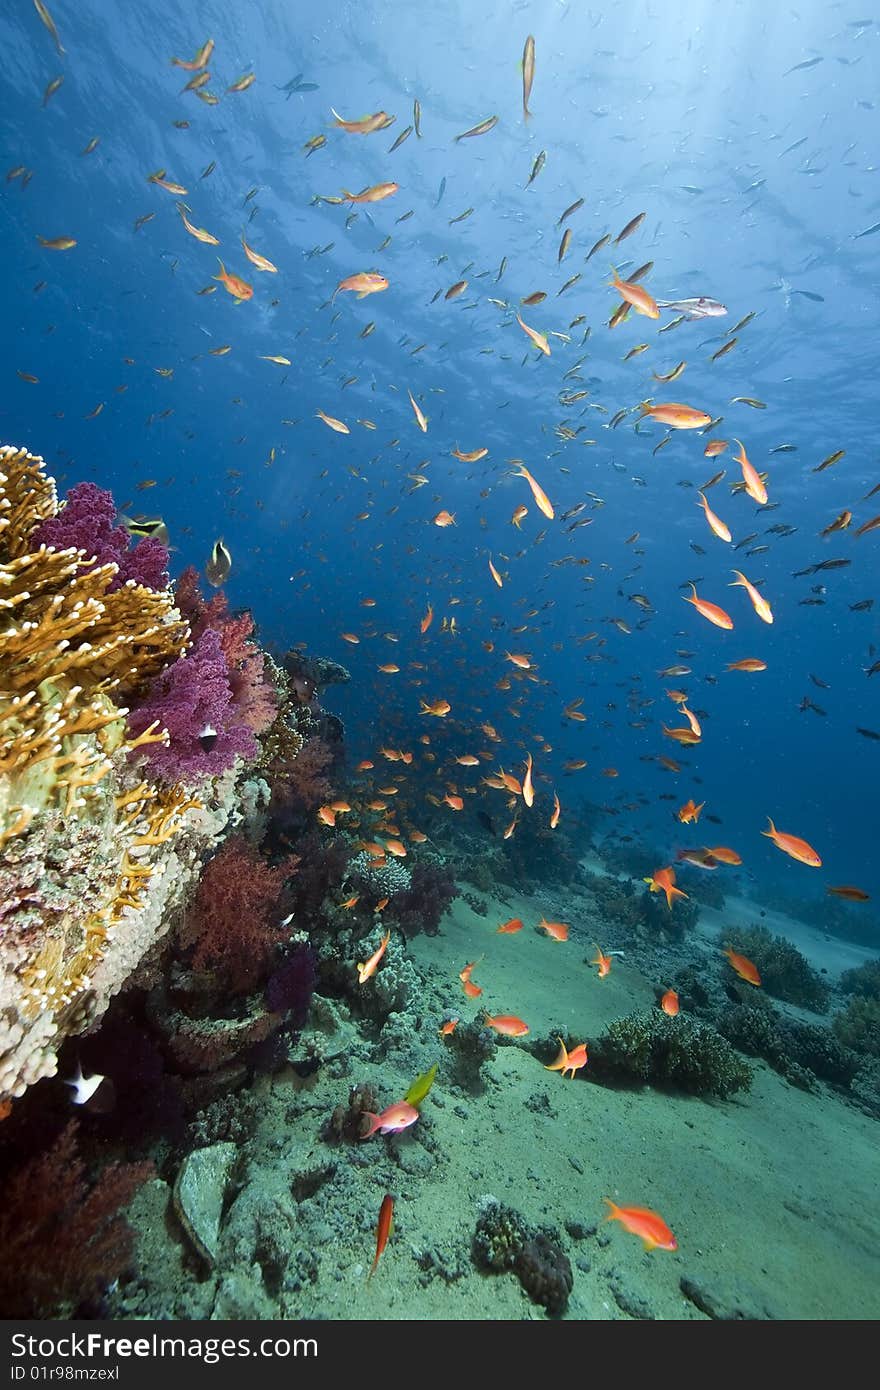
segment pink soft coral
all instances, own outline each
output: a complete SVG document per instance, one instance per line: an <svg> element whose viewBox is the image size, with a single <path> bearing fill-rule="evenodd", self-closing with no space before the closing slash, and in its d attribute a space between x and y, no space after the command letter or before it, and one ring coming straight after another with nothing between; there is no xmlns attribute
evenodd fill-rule
<svg viewBox="0 0 880 1390"><path fill-rule="evenodd" d="M257 735L264 733L272 723L277 713L277 697L273 686L266 675L264 654L251 639L254 623L251 613L231 614L224 594L218 593L206 602L200 590L197 571L191 566L183 571L175 587L177 603L181 613L190 623L193 639L197 640L207 630L216 631L226 661L237 719Z"/></svg>

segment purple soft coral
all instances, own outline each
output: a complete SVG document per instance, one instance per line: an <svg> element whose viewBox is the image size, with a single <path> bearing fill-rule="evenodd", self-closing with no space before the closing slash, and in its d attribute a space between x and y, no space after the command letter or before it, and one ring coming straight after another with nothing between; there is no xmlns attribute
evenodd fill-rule
<svg viewBox="0 0 880 1390"><path fill-rule="evenodd" d="M168 730L171 739L167 745L150 744L139 750L159 775L169 781L186 780L202 774L217 775L231 766L237 753L246 758L255 756L257 744L252 732L243 724L237 723L226 663L217 633L207 629L191 652L174 663L155 681L143 703L128 717L131 734L139 734L154 721Z"/></svg>
<svg viewBox="0 0 880 1390"><path fill-rule="evenodd" d="M112 494L92 483L83 482L70 489L65 505L57 515L43 521L34 531L33 542L57 549L79 548L94 559L95 566L114 562L120 571L109 587L114 590L130 580L143 587L162 590L168 583L167 569L169 556L166 548L153 538L142 539L133 549L129 549L130 536L125 527L114 525L116 509Z"/></svg>

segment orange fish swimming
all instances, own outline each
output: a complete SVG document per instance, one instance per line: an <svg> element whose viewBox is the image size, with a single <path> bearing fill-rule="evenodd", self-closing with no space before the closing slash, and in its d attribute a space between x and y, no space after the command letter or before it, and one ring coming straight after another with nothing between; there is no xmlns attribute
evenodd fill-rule
<svg viewBox="0 0 880 1390"><path fill-rule="evenodd" d="M610 1199L604 1198L609 1208L606 1220L618 1220L628 1232L638 1236L643 1242L645 1250L651 1250L657 1248L672 1251L678 1250L677 1242L671 1230L661 1216L650 1209L638 1207L620 1207Z"/></svg>
<svg viewBox="0 0 880 1390"><path fill-rule="evenodd" d="M758 969L750 959L734 951L732 947L728 946L724 948L724 953L728 959L730 964L739 977L745 981L757 987L761 986L761 979Z"/></svg>
<svg viewBox="0 0 880 1390"><path fill-rule="evenodd" d="M748 495L760 505L766 504L768 497L766 488L758 473L749 461L743 443L737 439L735 441L739 446L740 451L739 455L734 457L741 467L745 489Z"/></svg>
<svg viewBox="0 0 880 1390"><path fill-rule="evenodd" d="M704 427L711 423L711 416L687 405L672 402L668 403L653 404L649 401L644 401L639 408L641 416L648 415L659 423L664 424L673 429L692 429Z"/></svg>
<svg viewBox="0 0 880 1390"><path fill-rule="evenodd" d="M666 896L668 906L671 911L674 898L688 898L687 894L675 887L676 877L674 869L670 866L655 871L653 875L644 879L649 886L651 892L663 892Z"/></svg>
<svg viewBox="0 0 880 1390"><path fill-rule="evenodd" d="M555 829L559 822L561 811L559 799L557 794L554 789L553 798L554 803L553 810L549 823L550 829Z"/></svg>
<svg viewBox="0 0 880 1390"><path fill-rule="evenodd" d="M547 495L521 460L512 460L517 465L514 471L515 476L522 477L528 482L537 506L546 517L551 520L555 517L554 508Z"/></svg>
<svg viewBox="0 0 880 1390"><path fill-rule="evenodd" d="M698 823L700 814L705 805L705 802L698 805L690 798L676 813L678 820L684 824L694 824Z"/></svg>
<svg viewBox="0 0 880 1390"><path fill-rule="evenodd" d="M331 111L336 126L350 133L368 134L383 128L391 119L387 113L380 111L356 120L347 120L343 118L331 106Z"/></svg>
<svg viewBox="0 0 880 1390"><path fill-rule="evenodd" d="M596 945L596 955L589 964L598 966L598 978L605 978L610 972L613 962L613 958L609 955L603 953L598 945Z"/></svg>
<svg viewBox="0 0 880 1390"><path fill-rule="evenodd" d="M459 1020L456 1016L445 1021L440 1027L439 1032L441 1036L450 1036L455 1029L459 1021Z"/></svg>
<svg viewBox="0 0 880 1390"><path fill-rule="evenodd" d="M557 941L564 941L568 940L570 927L564 923L548 922L543 916L539 924L539 928L545 931L548 936Z"/></svg>
<svg viewBox="0 0 880 1390"><path fill-rule="evenodd" d="M705 852L717 862L731 866L738 866L742 864L741 856L735 851L725 846L710 847L712 848L707 847Z"/></svg>
<svg viewBox="0 0 880 1390"><path fill-rule="evenodd" d="M559 1070L564 1078L567 1072L571 1072L571 1079L574 1079L576 1071L585 1066L588 1060L587 1047L585 1043L578 1044L569 1052L566 1048L562 1038L558 1038L560 1048L560 1052L555 1062L544 1068L548 1070Z"/></svg>
<svg viewBox="0 0 880 1390"><path fill-rule="evenodd" d="M551 352L548 341L546 336L528 326L517 313L516 318L520 326L535 345L545 355L550 356Z"/></svg>
<svg viewBox="0 0 880 1390"><path fill-rule="evenodd" d="M769 604L741 572L737 570L732 570L737 577L730 587L743 587L747 592L756 613L766 624L773 624L773 615Z"/></svg>
<svg viewBox="0 0 880 1390"><path fill-rule="evenodd" d="M501 925L497 930L497 934L513 934L522 930L524 925L521 919L514 918Z"/></svg>
<svg viewBox="0 0 880 1390"><path fill-rule="evenodd" d="M390 1194L385 1194L380 1209L377 1225L376 1236L376 1251L373 1263L368 1276L368 1281L375 1271L393 1228L393 1221L394 1199Z"/></svg>
<svg viewBox="0 0 880 1390"><path fill-rule="evenodd" d="M732 619L722 608L698 597L695 585L691 584L693 592L692 596L682 595L683 599L693 605L701 615L714 625L722 629L731 630L734 625Z"/></svg>
<svg viewBox="0 0 880 1390"><path fill-rule="evenodd" d="M343 198L353 204L358 203L373 203L381 201L399 191L399 184L392 182L385 182L366 188L359 194L353 194L347 190L343 190Z"/></svg>
<svg viewBox="0 0 880 1390"><path fill-rule="evenodd" d="M677 994L674 990L670 989L664 993L660 1002L660 1006L664 1013L671 1017L675 1017L679 1012L679 998Z"/></svg>
<svg viewBox="0 0 880 1390"><path fill-rule="evenodd" d="M856 902L865 902L869 900L870 896L867 892L856 887L850 886L829 886L826 890L829 895L835 896L847 901Z"/></svg>
<svg viewBox="0 0 880 1390"><path fill-rule="evenodd" d="M532 780L532 772L533 764L530 752L526 759L526 770L522 784L522 795L526 806L530 808L533 804L534 798L534 790Z"/></svg>
<svg viewBox="0 0 880 1390"><path fill-rule="evenodd" d="M363 1111L363 1117L369 1121L369 1126L366 1132L360 1135L361 1140L369 1139L377 1130L382 1134L399 1132L415 1123L419 1118L419 1111L406 1101L400 1101L388 1107L380 1114Z"/></svg>
<svg viewBox="0 0 880 1390"><path fill-rule="evenodd" d="M211 278L222 283L226 289L233 297L243 301L251 300L254 292L253 286L236 275L227 272L222 261L219 261L220 269L220 274Z"/></svg>
<svg viewBox="0 0 880 1390"><path fill-rule="evenodd" d="M727 526L710 507L703 492L699 492L700 502L696 504L703 506L707 522L715 535L724 542L730 543L732 539L730 530Z"/></svg>
<svg viewBox="0 0 880 1390"><path fill-rule="evenodd" d="M425 715L432 715L436 717L444 717L449 713L452 708L448 701L441 699L429 703L420 698L420 703L421 707L420 714Z"/></svg>
<svg viewBox="0 0 880 1390"><path fill-rule="evenodd" d="M772 820L768 816L769 830L760 833L772 839L776 846L791 857L811 867L820 867L822 863L821 859L814 849L803 839L789 834L777 831Z"/></svg>
<svg viewBox="0 0 880 1390"><path fill-rule="evenodd" d="M656 301L647 290L635 283L622 281L615 269L611 285L625 302L633 307L637 313L655 319L660 317L660 311Z"/></svg>
<svg viewBox="0 0 880 1390"><path fill-rule="evenodd" d="M528 1025L522 1020L515 1016L495 1016L485 1013L484 1018L485 1024L504 1036L515 1037L523 1036L529 1033Z"/></svg>
<svg viewBox="0 0 880 1390"><path fill-rule="evenodd" d="M729 671L738 671L750 673L755 673L767 670L767 663L760 659L756 658L745 658L733 663L727 664L726 669Z"/></svg>
<svg viewBox="0 0 880 1390"><path fill-rule="evenodd" d="M389 281L379 273L371 272L359 272L346 277L339 282L333 296L341 292L351 291L355 292L357 298L361 299L371 294L387 290L389 286Z"/></svg>
<svg viewBox="0 0 880 1390"><path fill-rule="evenodd" d="M358 973L358 983L363 984L374 974L386 950L390 940L390 929L385 935L377 949L366 963L358 963L357 967Z"/></svg>

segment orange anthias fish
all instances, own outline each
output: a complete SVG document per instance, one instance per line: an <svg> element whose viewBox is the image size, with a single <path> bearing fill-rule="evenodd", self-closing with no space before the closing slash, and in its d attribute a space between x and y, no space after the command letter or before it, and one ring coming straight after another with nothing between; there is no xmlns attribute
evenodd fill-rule
<svg viewBox="0 0 880 1390"><path fill-rule="evenodd" d="M711 423L711 416L687 405L672 402L668 403L653 404L649 401L644 401L639 407L641 416L648 415L659 423L664 424L673 429L692 429L704 427Z"/></svg>
<svg viewBox="0 0 880 1390"><path fill-rule="evenodd" d="M373 203L383 200L399 191L399 185L394 182L385 182L366 188L360 194L353 194L347 190L343 190L343 198L353 204L358 203Z"/></svg>
<svg viewBox="0 0 880 1390"><path fill-rule="evenodd" d="M336 126L345 130L350 133L368 134L383 128L391 118L383 110L356 120L345 120L331 106L331 110Z"/></svg>
<svg viewBox="0 0 880 1390"><path fill-rule="evenodd" d="M362 1116L369 1121L369 1128L360 1136L361 1140L369 1139L372 1135L378 1131L382 1134L399 1132L415 1123L419 1117L419 1111L406 1101L400 1101L390 1106L380 1114L364 1111Z"/></svg>
<svg viewBox="0 0 880 1390"><path fill-rule="evenodd" d="M732 570L737 577L730 587L743 587L747 592L756 613L766 624L773 624L773 615L769 604L739 570Z"/></svg>
<svg viewBox="0 0 880 1390"><path fill-rule="evenodd" d="M554 802L553 811L549 823L550 829L555 829L559 822L561 812L561 808L558 796L554 789L553 798Z"/></svg>
<svg viewBox="0 0 880 1390"><path fill-rule="evenodd" d="M376 1236L376 1251L373 1263L368 1276L368 1281L375 1271L393 1228L393 1221L394 1199L390 1194L385 1194L380 1209L377 1225Z"/></svg>
<svg viewBox="0 0 880 1390"><path fill-rule="evenodd" d="M450 1036L455 1029L459 1021L459 1020L456 1016L445 1021L441 1026L438 1033L442 1036Z"/></svg>
<svg viewBox="0 0 880 1390"><path fill-rule="evenodd" d="M340 292L352 291L356 293L357 298L361 299L371 294L386 290L389 286L389 281L380 274L372 272L359 272L346 277L340 281L334 292L333 298Z"/></svg>
<svg viewBox="0 0 880 1390"><path fill-rule="evenodd" d="M678 819L682 824L698 823L700 814L706 802L696 805L691 797L676 813Z"/></svg>
<svg viewBox="0 0 880 1390"><path fill-rule="evenodd" d="M738 671L750 673L755 673L767 670L767 663L760 659L756 658L745 658L733 663L729 663L725 668L729 671Z"/></svg>
<svg viewBox="0 0 880 1390"><path fill-rule="evenodd" d="M633 307L637 313L655 319L660 317L660 311L656 301L649 292L637 284L621 281L615 269L611 285L625 302Z"/></svg>
<svg viewBox="0 0 880 1390"><path fill-rule="evenodd" d="M760 833L772 839L776 846L791 857L811 867L820 867L822 863L821 859L814 849L804 840L792 835L777 831L772 820L768 816L769 830Z"/></svg>
<svg viewBox="0 0 880 1390"><path fill-rule="evenodd" d="M739 866L743 862L740 855L735 851L727 847L721 846L706 848L706 853L719 863L734 866Z"/></svg>
<svg viewBox="0 0 880 1390"><path fill-rule="evenodd" d="M740 451L739 455L734 457L741 467L745 489L748 495L760 505L766 504L768 496L765 486L757 472L749 461L744 446L737 438L735 441L739 446Z"/></svg>
<svg viewBox="0 0 880 1390"><path fill-rule="evenodd" d="M569 1052L566 1048L562 1038L558 1038L560 1049L559 1055L554 1063L544 1067L548 1070L559 1070L564 1078L567 1072L571 1072L571 1079L574 1079L576 1071L585 1066L588 1060L587 1047L585 1043L578 1044Z"/></svg>
<svg viewBox="0 0 880 1390"><path fill-rule="evenodd" d="M660 1006L664 1013L671 1017L677 1016L679 1012L679 998L677 994L674 990L670 989L663 994L660 1004Z"/></svg>
<svg viewBox="0 0 880 1390"><path fill-rule="evenodd" d="M528 326L517 313L516 318L520 326L535 345L545 355L550 356L551 352L548 341L546 336Z"/></svg>
<svg viewBox="0 0 880 1390"><path fill-rule="evenodd" d="M690 863L695 866L709 871L717 869L719 862L706 848L696 848L698 849L678 850L676 857L677 861Z"/></svg>
<svg viewBox="0 0 880 1390"><path fill-rule="evenodd" d="M377 949L366 963L358 963L358 983L363 984L374 974L386 950L390 940L390 929L385 935Z"/></svg>
<svg viewBox="0 0 880 1390"><path fill-rule="evenodd" d="M512 460L517 466L514 471L516 476L522 477L528 482L537 506L546 517L551 520L555 517L554 509L548 497L521 460Z"/></svg>
<svg viewBox="0 0 880 1390"><path fill-rule="evenodd" d="M235 298L244 301L250 300L254 292L252 286L236 275L227 272L222 261L219 261L220 269L220 274L211 278L221 282L229 293Z"/></svg>
<svg viewBox="0 0 880 1390"><path fill-rule="evenodd" d="M693 596L682 595L683 599L693 605L701 615L714 625L722 629L731 630L734 625L729 615L720 607L698 597L695 585L691 584L693 591Z"/></svg>
<svg viewBox="0 0 880 1390"><path fill-rule="evenodd" d="M731 966L741 979L757 987L761 986L761 978L757 968L750 959L734 951L732 947L728 946L724 948L724 953L728 959Z"/></svg>
<svg viewBox="0 0 880 1390"><path fill-rule="evenodd" d="M532 781L532 768L533 766L531 754L527 754L526 763L526 770L522 785L522 795L526 806L530 808L533 804L534 798L534 791Z"/></svg>
<svg viewBox="0 0 880 1390"><path fill-rule="evenodd" d="M672 1232L661 1216L652 1210L639 1207L620 1207L610 1199L604 1198L610 1210L605 1220L619 1220L626 1230L640 1238L646 1250L658 1248L671 1251L678 1250L677 1242Z"/></svg>
<svg viewBox="0 0 880 1390"><path fill-rule="evenodd" d="M545 931L548 936L557 941L564 941L568 940L569 934L569 926L564 923L548 922L543 916L539 924L539 928Z"/></svg>
<svg viewBox="0 0 880 1390"><path fill-rule="evenodd" d="M524 1021L515 1016L494 1016L484 1013L485 1024L505 1036L518 1037L528 1034L530 1030Z"/></svg>
<svg viewBox="0 0 880 1390"><path fill-rule="evenodd" d="M667 867L655 871L653 876L643 879L649 886L651 892L661 892L665 893L669 909L672 910L673 898L688 898L687 894L675 887L676 877L673 867Z"/></svg>
<svg viewBox="0 0 880 1390"><path fill-rule="evenodd" d="M420 698L420 703L421 707L420 714L425 715L432 715L436 717L445 717L450 711L452 707L446 700L440 699L429 703Z"/></svg>
<svg viewBox="0 0 880 1390"><path fill-rule="evenodd" d="M715 535L724 542L730 543L732 539L730 531L727 526L710 507L703 492L699 492L700 502L696 504L703 506L707 522Z"/></svg>
<svg viewBox="0 0 880 1390"><path fill-rule="evenodd" d="M596 955L590 963L598 966L598 978L605 978L610 972L612 966L613 960L611 956L602 952L600 947L596 944Z"/></svg>
<svg viewBox="0 0 880 1390"><path fill-rule="evenodd" d="M856 902L867 902L871 896L865 891L853 886L828 886L826 891L830 895L835 896L847 901Z"/></svg>
<svg viewBox="0 0 880 1390"><path fill-rule="evenodd" d="M521 919L514 918L501 925L497 930L497 934L513 934L523 930L523 923Z"/></svg>

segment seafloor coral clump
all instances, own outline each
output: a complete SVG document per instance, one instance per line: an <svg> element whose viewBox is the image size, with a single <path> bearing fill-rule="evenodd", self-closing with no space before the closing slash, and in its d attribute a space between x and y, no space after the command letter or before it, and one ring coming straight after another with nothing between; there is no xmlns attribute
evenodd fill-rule
<svg viewBox="0 0 880 1390"><path fill-rule="evenodd" d="M793 1084L809 1090L817 1078L848 1090L858 1068L858 1058L838 1041L828 1027L804 1023L783 1017L770 1004L756 999L730 1005L721 1012L717 1020L718 1030L741 1052L760 1057Z"/></svg>
<svg viewBox="0 0 880 1390"><path fill-rule="evenodd" d="M846 1008L833 1017L832 1026L835 1036L846 1047L862 1056L880 1057L880 999L856 995L849 1003Z"/></svg>
<svg viewBox="0 0 880 1390"><path fill-rule="evenodd" d="M671 1018L658 1010L644 1013L634 1013L612 1022L604 1034L588 1046L590 1078L601 1082L638 1081L670 1086L697 1094L725 1097L750 1087L752 1071L717 1030L707 1024L695 1022L680 1015Z"/></svg>
<svg viewBox="0 0 880 1390"><path fill-rule="evenodd" d="M699 916L699 907L692 897L675 899L670 909L663 893L653 893L646 887L643 893L639 895L640 904L648 937L680 941L696 926Z"/></svg>
<svg viewBox="0 0 880 1390"><path fill-rule="evenodd" d="M350 1090L347 1104L338 1104L322 1127L321 1138L328 1144L352 1143L360 1141L367 1126L363 1116L368 1113L377 1113L377 1093L370 1083L359 1083Z"/></svg>
<svg viewBox="0 0 880 1390"><path fill-rule="evenodd" d="M869 960L859 966L843 972L840 978L839 985L842 993L846 995L855 995L880 1000L880 960Z"/></svg>
<svg viewBox="0 0 880 1390"><path fill-rule="evenodd" d="M44 473L43 461L20 449L0 448L0 863L0 902L4 939L0 976L0 1099L18 1096L37 1078L54 1072L56 1046L98 1017L160 932L164 908L185 894L197 861L195 827L201 827L201 849L220 828L200 816L201 801L177 785L162 792L127 766L127 756L137 746L165 740L165 734L147 726L133 741L125 736L126 704L182 652L189 633L168 590L157 591L132 577L121 581L122 540L115 538L105 559L103 531L89 543L86 507L69 537L47 531L50 544L38 544L34 536L59 514L54 482Z"/></svg>
<svg viewBox="0 0 880 1390"><path fill-rule="evenodd" d="M480 1094L483 1089L482 1067L496 1056L497 1048L496 1034L477 1017L467 1023L460 1023L445 1040L454 1058L452 1077L454 1083L473 1094Z"/></svg>
<svg viewBox="0 0 880 1390"><path fill-rule="evenodd" d="M734 941L727 932L718 938L723 946L732 942L736 951L752 960L760 973L762 986L768 994L787 1002L819 1012L824 1012L828 1002L828 988L820 976L791 942L782 937L773 935L765 928L756 924L746 929L737 929Z"/></svg>
<svg viewBox="0 0 880 1390"><path fill-rule="evenodd" d="M138 1187L152 1174L152 1164L112 1164L90 1181L77 1147L75 1123L71 1122L51 1147L6 1175L0 1187L0 1308L5 1318L68 1317L82 1305L96 1302L110 1283L125 1273L131 1257L133 1235L121 1213Z"/></svg>
<svg viewBox="0 0 880 1390"><path fill-rule="evenodd" d="M396 921L405 936L410 938L421 932L430 935L437 935L442 915L459 892L451 870L439 861L421 860L412 867L409 886L401 888L391 896L384 912L385 917Z"/></svg>
<svg viewBox="0 0 880 1390"><path fill-rule="evenodd" d="M544 1307L551 1316L558 1316L565 1311L573 1284L573 1277L570 1262L562 1249L559 1234L550 1228L532 1229L518 1212L491 1197L483 1200L472 1244L472 1257L477 1268L485 1272L498 1273L512 1271L516 1274L524 1291L532 1301Z"/></svg>

